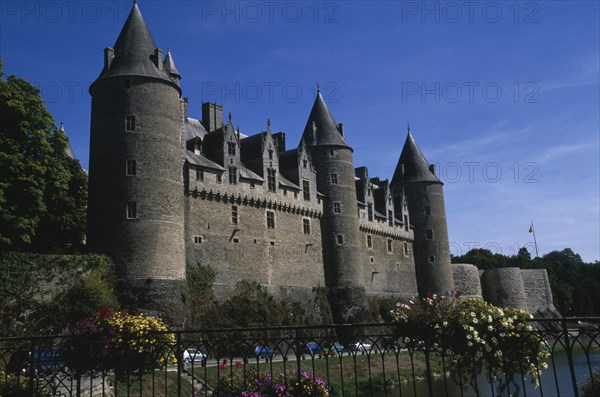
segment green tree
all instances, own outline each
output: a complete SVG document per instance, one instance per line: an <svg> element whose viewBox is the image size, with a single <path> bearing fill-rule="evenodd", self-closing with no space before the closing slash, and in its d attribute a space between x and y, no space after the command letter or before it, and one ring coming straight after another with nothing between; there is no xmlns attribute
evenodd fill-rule
<svg viewBox="0 0 600 397"><path fill-rule="evenodd" d="M87 194L87 177L76 160L70 158L66 152L68 141L66 135L56 127L53 117L46 109L39 90L25 80L11 75L4 79L3 65L0 60L0 113L2 117L0 127L0 209L0 249L12 249L25 250L40 249L45 250L51 247L62 247L67 243L81 243L85 228L85 202Z"/></svg>

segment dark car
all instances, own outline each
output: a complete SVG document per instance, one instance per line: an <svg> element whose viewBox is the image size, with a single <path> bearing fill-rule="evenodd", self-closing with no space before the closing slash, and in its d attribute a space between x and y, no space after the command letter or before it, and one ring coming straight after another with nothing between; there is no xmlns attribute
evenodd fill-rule
<svg viewBox="0 0 600 397"><path fill-rule="evenodd" d="M276 354L273 349L268 348L267 346L261 345L257 345L255 348L255 353L256 357L261 358L266 358L264 357L272 358L276 356Z"/></svg>
<svg viewBox="0 0 600 397"><path fill-rule="evenodd" d="M32 351L34 352L23 350L15 352L9 359L6 369L7 372L16 374L19 373L30 373L32 369L35 374L36 372L47 373L60 372L65 370L65 364L59 352L53 348L43 348Z"/></svg>
<svg viewBox="0 0 600 397"><path fill-rule="evenodd" d="M312 356L319 355L317 354L322 354L324 350L322 346L319 343L312 341L306 343L305 348L306 352L307 352Z"/></svg>

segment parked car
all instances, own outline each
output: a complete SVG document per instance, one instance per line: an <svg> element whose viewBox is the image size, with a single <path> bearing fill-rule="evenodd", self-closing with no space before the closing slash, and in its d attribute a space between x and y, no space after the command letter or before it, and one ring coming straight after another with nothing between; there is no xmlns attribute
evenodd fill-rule
<svg viewBox="0 0 600 397"><path fill-rule="evenodd" d="M306 352L313 356L321 354L324 352L323 346L316 342L312 341L306 343L305 348Z"/></svg>
<svg viewBox="0 0 600 397"><path fill-rule="evenodd" d="M10 358L6 367L6 372L15 374L19 373L23 374L30 373L32 368L34 373L40 372L43 373L47 373L60 372L65 370L65 363L58 350L51 348L40 348L32 352L27 350L16 351Z"/></svg>
<svg viewBox="0 0 600 397"><path fill-rule="evenodd" d="M372 351L373 348L372 344L366 341L356 341L358 342L349 343L351 344L349 346L351 350L362 352L368 352Z"/></svg>
<svg viewBox="0 0 600 397"><path fill-rule="evenodd" d="M268 348L267 346L261 345L257 345L255 348L255 353L256 357L261 358L265 358L267 357L273 359L276 355L276 354L273 349Z"/></svg>
<svg viewBox="0 0 600 397"><path fill-rule="evenodd" d="M189 348L185 350L184 351L182 356L184 364L185 363L198 362L202 363L206 361L207 355L194 348Z"/></svg>
<svg viewBox="0 0 600 397"><path fill-rule="evenodd" d="M329 356L332 356L338 354L338 355L343 353L347 349L338 341L336 341L330 344L329 345L329 346L324 349L324 353Z"/></svg>

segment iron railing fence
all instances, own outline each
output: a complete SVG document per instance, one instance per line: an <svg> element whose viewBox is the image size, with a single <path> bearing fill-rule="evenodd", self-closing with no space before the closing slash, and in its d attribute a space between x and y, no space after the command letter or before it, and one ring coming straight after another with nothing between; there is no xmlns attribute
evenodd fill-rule
<svg viewBox="0 0 600 397"><path fill-rule="evenodd" d="M271 376L283 385L297 383L310 376L321 379L330 389L332 396L460 396L464 397L508 395L533 396L580 396L582 386L586 379L591 379L591 386L598 390L600 386L591 374L600 368L600 318L558 318L554 319L533 319L535 334L548 348L551 354L546 361L547 369L540 362L541 388L533 388L526 376L519 377L517 382L499 393L497 385L481 373L474 386L463 389L448 372L445 355L428 346L403 348L402 337L395 326L388 324L368 324L185 331L170 332L172 342L164 343L156 349L126 356L114 355L104 341L76 340L74 336L53 336L0 339L0 397L25 396L39 397L58 396L176 396L195 397L227 394L224 389L233 382L247 384L264 375ZM148 362L149 356L154 368L139 371L139 366ZM143 350L144 341L130 340ZM158 369L159 358L165 359Z"/></svg>

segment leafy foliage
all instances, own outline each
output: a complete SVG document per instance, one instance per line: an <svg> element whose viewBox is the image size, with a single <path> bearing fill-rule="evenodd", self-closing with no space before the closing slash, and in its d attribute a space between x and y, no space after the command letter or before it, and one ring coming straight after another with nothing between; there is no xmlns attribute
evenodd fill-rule
<svg viewBox="0 0 600 397"><path fill-rule="evenodd" d="M27 250L47 250L52 247L64 247L67 243L81 244L85 229L87 186L87 177L78 162L67 155L68 140L64 132L57 128L52 117L46 109L39 90L25 80L11 75L5 81L1 60L0 62L0 113L2 117L0 128L0 167L2 171L0 179L0 249Z"/></svg>
<svg viewBox="0 0 600 397"><path fill-rule="evenodd" d="M75 255L56 255L7 252L0 254L0 333L11 335L55 334L61 332L65 326L93 313L103 306L119 307L113 291L114 279L114 264L107 256L97 254Z"/></svg>
<svg viewBox="0 0 600 397"><path fill-rule="evenodd" d="M498 394L503 395L507 385L518 391L519 385L515 378L517 374L529 374L535 387L539 387L540 368L546 368L545 359L550 355L543 340L536 335L528 321L530 315L518 309L506 308L502 309L475 298L460 299L457 295L441 296L431 294L420 300L399 304L392 314L398 325L398 333L405 348L443 353L447 360L447 367L458 384L464 387L471 386L477 391L477 374L484 370L491 382L498 382Z"/></svg>
<svg viewBox="0 0 600 397"><path fill-rule="evenodd" d="M30 381L28 376L21 375L17 376L13 374L7 374L0 370L0 396L5 397L30 397L31 393L29 381ZM36 389L36 396L43 397L50 397L52 393L41 387L34 386Z"/></svg>

